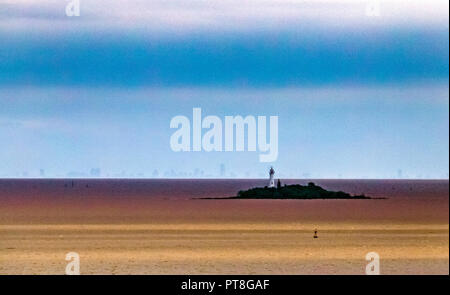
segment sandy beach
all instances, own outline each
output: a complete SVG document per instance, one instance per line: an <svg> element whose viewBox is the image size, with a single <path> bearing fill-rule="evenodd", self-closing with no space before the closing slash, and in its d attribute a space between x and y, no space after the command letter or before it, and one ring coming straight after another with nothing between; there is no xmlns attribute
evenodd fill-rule
<svg viewBox="0 0 450 295"><path fill-rule="evenodd" d="M388 192L385 185L379 190L380 182L363 182L353 187L346 181L324 182L327 187L346 187L353 192L363 189L376 196L385 196L389 199L363 200L193 200L188 186L173 185L171 192L152 194L123 188L120 195L107 192L98 184L89 182L91 193L86 194L86 185L77 181L78 191L69 191L61 196L60 183L46 186L41 183L22 185L1 181L0 186L0 274L64 274L66 264L65 255L69 252L77 252L80 256L82 274L364 274L366 265L365 256L367 252L377 252L380 256L381 274L449 274L448 181L428 182L390 182ZM214 184L218 196L227 196L237 186L246 186L246 183ZM211 181L203 181L205 193L210 189ZM319 239L313 239L314 228L318 230Z"/></svg>

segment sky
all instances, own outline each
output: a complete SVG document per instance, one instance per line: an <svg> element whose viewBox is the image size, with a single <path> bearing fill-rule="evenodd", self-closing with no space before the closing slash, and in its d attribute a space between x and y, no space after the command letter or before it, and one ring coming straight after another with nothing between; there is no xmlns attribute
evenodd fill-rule
<svg viewBox="0 0 450 295"><path fill-rule="evenodd" d="M70 0L0 0L0 177L91 177L91 169L100 168L100 177L265 177L271 164L281 178L449 178L449 1L372 1L230 0L164 1L80 0L80 17L67 17L64 11ZM192 108L202 108L203 116L278 116L278 159L272 163L260 163L256 152L173 152L169 142L174 130L170 128L170 120L179 114L192 119Z"/></svg>

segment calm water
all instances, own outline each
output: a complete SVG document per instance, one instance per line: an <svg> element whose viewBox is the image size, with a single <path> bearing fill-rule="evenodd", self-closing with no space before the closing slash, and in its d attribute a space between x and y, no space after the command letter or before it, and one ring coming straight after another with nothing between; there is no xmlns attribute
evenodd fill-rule
<svg viewBox="0 0 450 295"><path fill-rule="evenodd" d="M253 179L152 179L0 179L0 202L13 198L66 197L104 197L173 198L181 198L185 199L203 197L224 197L233 196L240 190L248 189L252 187L259 187L267 185L268 180ZM374 197L401 198L449 198L449 180L317 180L291 179L289 180L282 180L282 184L306 184L311 181L327 189L334 190L341 190L353 194L364 194Z"/></svg>
<svg viewBox="0 0 450 295"><path fill-rule="evenodd" d="M365 194L372 197L383 197L388 199L362 200L199 200L203 197L226 197L233 196L240 190L267 185L267 180L253 179L222 180L214 179L192 180L184 179L153 179L149 180L135 179L49 179L42 180L29 179L20 180L0 180L0 224L65 224L93 224L102 223L109 224L158 223L162 224L199 222L204 223L254 222L264 224L271 224L279 222L294 223L322 222L341 223L377 223L396 224L400 223L419 224L448 224L449 206L449 180L280 180L287 184L314 182L329 190L340 190L354 194Z"/></svg>

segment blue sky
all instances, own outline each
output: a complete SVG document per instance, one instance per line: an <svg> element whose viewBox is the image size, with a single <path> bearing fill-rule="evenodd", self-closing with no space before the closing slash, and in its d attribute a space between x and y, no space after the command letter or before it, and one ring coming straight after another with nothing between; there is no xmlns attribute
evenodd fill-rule
<svg viewBox="0 0 450 295"><path fill-rule="evenodd" d="M90 168L100 168L103 177L151 177L156 168L159 177L218 177L220 164L225 164L227 177L265 177L268 164L258 162L258 153L247 152L175 153L170 148L170 119L177 115L192 116L192 108L201 107L205 115L279 116L279 156L274 165L280 177L355 178L449 178L449 103L448 98L449 48L448 1L379 1L380 17L368 17L365 12L367 1L242 1L81 1L81 17L69 18L64 15L66 1L0 1L0 177L38 177L42 168L46 177L89 176Z"/></svg>

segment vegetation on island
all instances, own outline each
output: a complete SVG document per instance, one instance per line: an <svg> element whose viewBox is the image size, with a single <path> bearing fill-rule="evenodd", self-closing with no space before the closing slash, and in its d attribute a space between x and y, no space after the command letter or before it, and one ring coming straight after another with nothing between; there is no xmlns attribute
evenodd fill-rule
<svg viewBox="0 0 450 295"><path fill-rule="evenodd" d="M357 195L353 196L347 193L340 191L328 191L319 186L318 186L311 182L304 186L298 184L281 186L279 179L277 187L254 188L243 191L239 191L237 196L230 198L237 199L371 199L363 194L364 195Z"/></svg>

